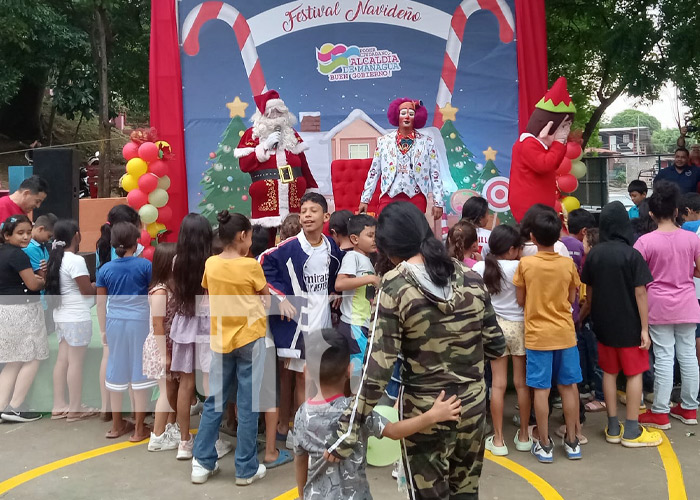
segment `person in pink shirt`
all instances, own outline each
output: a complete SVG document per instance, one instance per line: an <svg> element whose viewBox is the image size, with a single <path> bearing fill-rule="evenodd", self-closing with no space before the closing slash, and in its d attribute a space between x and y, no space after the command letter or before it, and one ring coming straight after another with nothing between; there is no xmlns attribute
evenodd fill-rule
<svg viewBox="0 0 700 500"><path fill-rule="evenodd" d="M34 175L27 178L22 182L17 190L8 196L0 198L0 221L4 221L9 217L13 215L28 215L35 209L39 208L42 202L46 199L48 191L48 183L41 177Z"/></svg>
<svg viewBox="0 0 700 500"><path fill-rule="evenodd" d="M639 424L664 429L671 428L669 415L689 425L697 424L697 397L700 381L698 363L695 351L695 329L700 320L700 307L696 298L693 276L700 277L700 241L695 234L681 229L675 224L680 193L676 185L667 181L660 181L654 184L654 192L648 202L651 215L658 225L658 229L640 237L634 246L641 254L648 264L654 280L647 285L649 312L649 331L653 345L655 360L654 402L651 409L639 417ZM673 383L674 352L680 366L682 382L680 404L670 409L670 399Z"/></svg>

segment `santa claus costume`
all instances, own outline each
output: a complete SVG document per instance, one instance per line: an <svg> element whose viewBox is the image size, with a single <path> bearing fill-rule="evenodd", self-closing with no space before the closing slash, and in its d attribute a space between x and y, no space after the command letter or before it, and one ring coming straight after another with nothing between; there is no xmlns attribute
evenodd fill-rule
<svg viewBox="0 0 700 500"><path fill-rule="evenodd" d="M262 94L254 97L257 109L252 118L253 126L245 131L234 153L239 160L240 169L251 176L250 194L252 210L251 222L269 228L273 246L277 229L289 213L300 213L300 198L308 191L318 191L318 186L311 172L303 151L308 148L292 126L296 121L275 89Z"/></svg>
<svg viewBox="0 0 700 500"><path fill-rule="evenodd" d="M556 172L566 153L566 142L575 112L575 107L567 90L566 78L560 77L537 104L528 122L526 130L513 146L509 188L509 201L511 212L519 223L528 209L535 204L539 203L554 207L558 196L556 180Z"/></svg>

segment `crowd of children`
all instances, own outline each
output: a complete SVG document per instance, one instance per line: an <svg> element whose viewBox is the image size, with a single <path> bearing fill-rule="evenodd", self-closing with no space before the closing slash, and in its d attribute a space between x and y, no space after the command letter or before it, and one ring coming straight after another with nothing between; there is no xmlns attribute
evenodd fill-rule
<svg viewBox="0 0 700 500"><path fill-rule="evenodd" d="M266 470L294 461L300 498L347 498L352 490L369 499L365 455L368 436L403 439L405 475L418 498L438 498L447 491L460 491L469 499L477 496L483 446L497 456L509 454L503 416L510 358L517 397L518 429L512 441L517 451L529 451L543 464L555 460L548 422L552 406L561 406L566 424L556 431L568 459L581 459L585 411L607 411L606 441L629 447L657 446L663 437L650 428L669 429L671 416L689 425L697 424L700 344L700 289L692 279L700 277L700 194L681 195L675 185L660 180L648 200L644 183L634 181L628 188L635 207L627 213L619 201L604 206L598 224L592 214L581 208L563 216L545 205L533 205L518 227L494 224L486 201L475 196L464 203L463 218L450 229L445 244L434 237L424 217L409 203L390 204L378 218L346 211L330 214L324 196L310 192L301 199L301 213L289 216L282 225L279 245L267 249L267 234L239 213L220 212L216 231L200 214L188 214L182 222L177 243L158 244L152 262L140 257L138 213L125 205L112 208L97 245L98 267L93 284L83 257L78 254L80 231L76 222L42 215L33 223L23 214L2 221L0 253L0 402L2 421L28 422L42 417L23 404L41 362L49 357L47 328L57 334L59 349L53 375L54 398L50 418L73 422L99 415L112 424L105 437L112 439L128 434L131 441L149 440L148 451L173 450L177 459L192 461L191 482L202 483L219 470L218 460L234 448L219 432L235 433L236 484L245 486L265 476ZM82 404L83 365L92 335L92 307L95 301L103 348L101 409ZM403 383L397 404L404 419L394 425L372 409L398 379ZM618 372L624 374L627 408L624 423L617 420ZM426 464L440 464L445 481L430 479L430 487L416 483L415 475L431 474ZM205 398L196 436L189 429L198 387ZM486 408L485 371L490 371L489 398L493 435L483 436ZM257 433L263 415L266 443L263 461L258 460ZM673 407L674 356L680 369L680 400ZM154 386L159 390L152 427L145 423ZM132 405L134 422L123 417L125 392ZM653 407L639 416L645 388ZM449 444L437 429L451 429Z"/></svg>

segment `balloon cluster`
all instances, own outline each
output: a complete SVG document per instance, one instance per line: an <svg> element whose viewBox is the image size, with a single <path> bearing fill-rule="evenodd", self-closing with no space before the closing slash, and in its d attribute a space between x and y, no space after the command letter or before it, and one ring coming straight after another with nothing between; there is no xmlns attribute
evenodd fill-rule
<svg viewBox="0 0 700 500"><path fill-rule="evenodd" d="M568 212L580 208L580 203L577 198L568 194L574 192L579 186L578 180L584 177L587 172L586 166L581 160L583 153L580 143L574 140L567 142L565 155L556 172L557 176L556 180L558 189L560 193L560 197L555 208L560 212L562 205Z"/></svg>
<svg viewBox="0 0 700 500"><path fill-rule="evenodd" d="M127 192L127 204L138 211L141 220L145 227L142 231L139 242L144 246L143 256L151 260L155 249L152 245L152 240L158 241L159 236L167 231L167 227L172 221L172 209L167 206L169 199L168 191L171 181L167 174L168 170L167 160L172 156L169 144L164 141L155 141L155 133L152 129L145 132L134 132L131 137L131 141L124 146L122 151L123 157L127 160L126 173L120 180L121 187Z"/></svg>

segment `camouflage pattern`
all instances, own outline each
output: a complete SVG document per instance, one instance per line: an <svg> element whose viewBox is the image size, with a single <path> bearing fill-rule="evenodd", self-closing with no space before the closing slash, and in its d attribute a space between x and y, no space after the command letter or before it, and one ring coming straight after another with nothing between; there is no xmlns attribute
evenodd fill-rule
<svg viewBox="0 0 700 500"><path fill-rule="evenodd" d="M349 408L339 420L338 439L328 443L330 451L340 457L348 457L357 442L357 429L380 399L391 376L394 363L399 352L404 358L402 373L404 410L407 417L429 410L440 390L445 390L448 396L455 394L462 399L462 420L456 423L440 424L406 440L411 475L415 484L415 498L468 498L477 491L483 453L483 437L485 406L484 358L493 359L500 357L505 352L505 340L496 319L488 293L480 276L455 260L455 271L451 277L452 297L447 301L439 299L421 287L407 267L401 264L386 274L381 284L377 307L373 341L365 375L357 400L356 410Z"/></svg>

